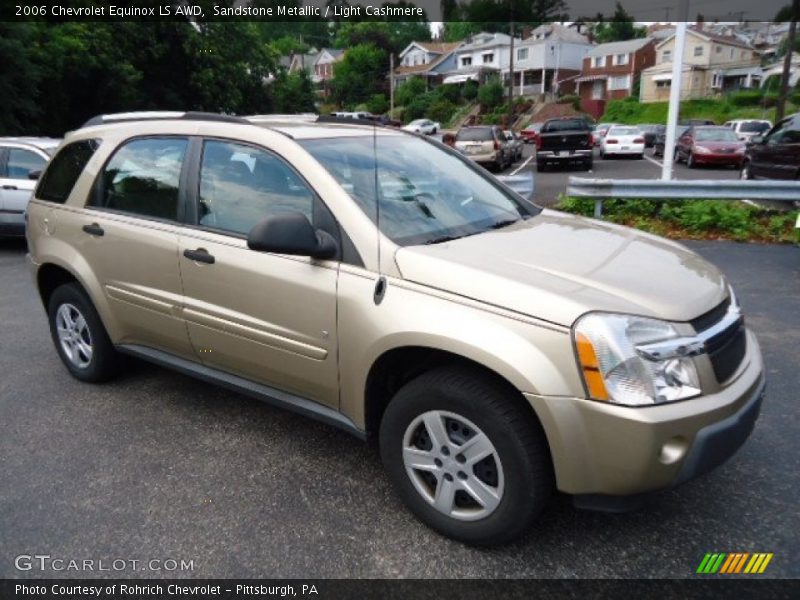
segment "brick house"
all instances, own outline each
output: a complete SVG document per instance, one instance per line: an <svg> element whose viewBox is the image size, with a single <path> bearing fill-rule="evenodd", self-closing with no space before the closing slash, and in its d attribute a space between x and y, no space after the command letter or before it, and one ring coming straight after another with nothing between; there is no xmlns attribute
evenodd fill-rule
<svg viewBox="0 0 800 600"><path fill-rule="evenodd" d="M581 75L576 81L578 86L577 92L581 99L581 109L598 119L604 112L608 100L625 98L631 95L643 70L654 65L656 61L655 39L647 38L638 39L601 44L591 49L583 60Z"/></svg>

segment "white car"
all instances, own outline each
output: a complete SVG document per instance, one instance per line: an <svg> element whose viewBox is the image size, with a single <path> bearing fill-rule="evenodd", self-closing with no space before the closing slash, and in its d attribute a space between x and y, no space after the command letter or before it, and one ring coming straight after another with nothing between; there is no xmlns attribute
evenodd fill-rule
<svg viewBox="0 0 800 600"><path fill-rule="evenodd" d="M605 158L611 155L620 155L635 156L638 158L642 158L644 154L645 144L644 136L638 127L633 126L615 125L608 129L607 134L602 139L600 145L600 157Z"/></svg>
<svg viewBox="0 0 800 600"><path fill-rule="evenodd" d="M769 120L751 119L744 119L740 120L734 120L726 122L724 126L728 127L734 131L738 139L746 142L756 135L763 135L772 128L772 124Z"/></svg>
<svg viewBox="0 0 800 600"><path fill-rule="evenodd" d="M417 133L421 133L427 135L431 135L437 133L441 128L440 123L432 121L428 119L418 119L411 122L402 128L404 130Z"/></svg>

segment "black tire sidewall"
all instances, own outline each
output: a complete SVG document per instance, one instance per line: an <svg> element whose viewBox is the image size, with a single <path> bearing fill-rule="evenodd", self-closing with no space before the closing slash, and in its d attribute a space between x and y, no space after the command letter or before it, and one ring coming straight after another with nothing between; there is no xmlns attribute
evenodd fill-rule
<svg viewBox="0 0 800 600"><path fill-rule="evenodd" d="M113 376L116 371L118 357L99 316L91 301L83 289L78 284L70 283L58 287L51 296L48 305L48 316L51 334L57 352L62 362L71 374L79 380L89 382L98 382L106 380ZM72 364L65 354L58 337L56 326L56 315L59 307L64 304L72 304L77 308L86 321L92 342L92 358L88 366L84 368L80 368Z"/></svg>
<svg viewBox="0 0 800 600"><path fill-rule="evenodd" d="M384 414L380 431L380 450L385 469L402 499L418 518L440 533L467 543L482 545L494 545L509 542L529 527L548 499L553 489L551 465L548 450L540 447L533 457L524 440L510 434L507 424L489 405L483 405L478 398L466 397L461 390L452 390L438 383L432 378L427 378L422 386L415 380L405 386L397 393ZM498 452L504 475L504 492L500 505L486 518L476 521L460 521L444 515L431 506L417 491L405 470L402 455L402 442L407 427L418 415L431 410L448 411L462 416L475 424L487 435ZM543 437L537 421L531 419L532 432ZM492 388L479 388L483 393Z"/></svg>

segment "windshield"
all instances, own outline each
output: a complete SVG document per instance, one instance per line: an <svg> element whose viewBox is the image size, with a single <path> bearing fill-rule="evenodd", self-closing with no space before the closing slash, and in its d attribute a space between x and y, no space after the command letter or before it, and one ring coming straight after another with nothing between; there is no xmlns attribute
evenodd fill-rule
<svg viewBox="0 0 800 600"><path fill-rule="evenodd" d="M719 129L700 129L696 130L695 139L698 141L712 141L729 142L738 141L738 139L732 130L725 128L721 128Z"/></svg>
<svg viewBox="0 0 800 600"><path fill-rule="evenodd" d="M301 140L303 147L322 164L372 220L376 221L376 195L380 198L380 230L396 243L403 246L439 242L475 234L515 222L534 213L535 205L527 205L495 183L477 167L456 153L444 150L432 143L414 137L381 135L375 136Z"/></svg>
<svg viewBox="0 0 800 600"><path fill-rule="evenodd" d="M761 133L769 129L770 127L769 123L756 121L750 121L744 122L740 125L740 131L748 133Z"/></svg>
<svg viewBox="0 0 800 600"><path fill-rule="evenodd" d="M462 128L457 134L456 141L491 141L494 139L493 132L490 128L484 127L477 127L473 128Z"/></svg>

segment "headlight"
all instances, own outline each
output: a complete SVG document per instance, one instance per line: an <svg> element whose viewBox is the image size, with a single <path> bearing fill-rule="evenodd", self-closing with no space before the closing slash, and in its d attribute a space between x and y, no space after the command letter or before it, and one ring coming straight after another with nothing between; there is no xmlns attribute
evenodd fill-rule
<svg viewBox="0 0 800 600"><path fill-rule="evenodd" d="M652 360L636 348L655 342L678 338L679 334L670 323L648 318L617 314L589 313L578 320L572 330L578 358L588 393L591 399L636 406L657 404L690 398L699 395L701 391L695 365L692 359L686 356L668 358L664 360Z"/></svg>
<svg viewBox="0 0 800 600"><path fill-rule="evenodd" d="M694 152L700 154L707 154L711 152L712 151L708 148L704 146L695 146L694 148Z"/></svg>

